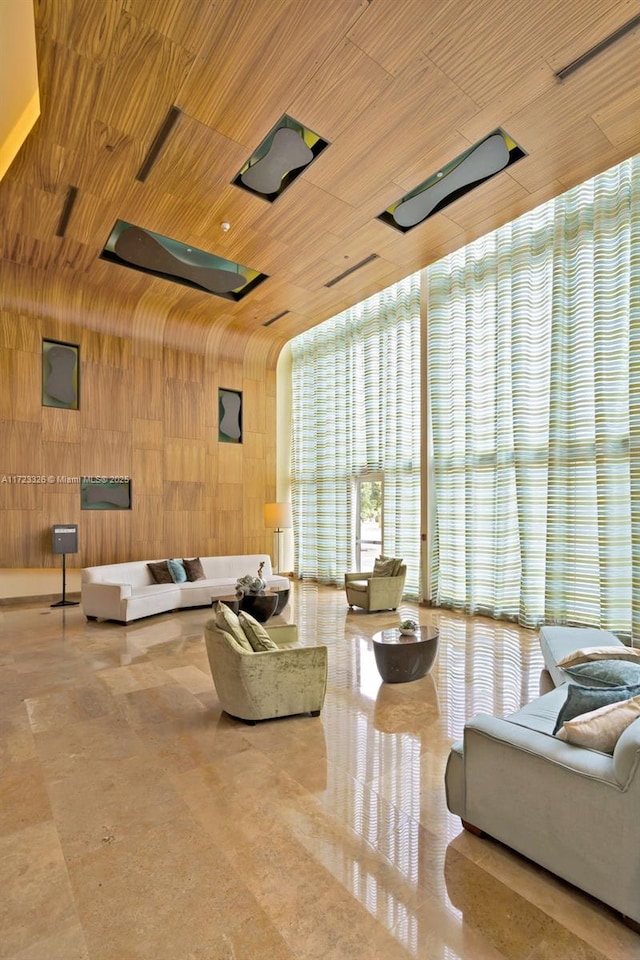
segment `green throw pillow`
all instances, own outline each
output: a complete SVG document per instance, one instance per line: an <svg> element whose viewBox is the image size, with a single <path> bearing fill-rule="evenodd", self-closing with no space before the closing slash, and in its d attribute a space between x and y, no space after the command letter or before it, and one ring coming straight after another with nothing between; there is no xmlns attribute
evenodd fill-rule
<svg viewBox="0 0 640 960"><path fill-rule="evenodd" d="M218 629L231 635L236 642L247 652L253 652L253 648L244 632L237 615L224 603L218 601L215 611L215 622Z"/></svg>
<svg viewBox="0 0 640 960"><path fill-rule="evenodd" d="M269 650L278 649L277 644L273 641L264 627L253 617L245 612L241 612L238 616L240 625L254 652L259 652Z"/></svg>
<svg viewBox="0 0 640 960"><path fill-rule="evenodd" d="M567 698L560 711L553 732L554 736L565 722L609 704L629 699L640 695L640 684L631 686L603 687L593 688L570 683L568 687Z"/></svg>
<svg viewBox="0 0 640 960"><path fill-rule="evenodd" d="M590 686L599 686L610 687L622 685L633 685L640 684L640 663L624 660L611 659L592 661L564 668L566 673Z"/></svg>

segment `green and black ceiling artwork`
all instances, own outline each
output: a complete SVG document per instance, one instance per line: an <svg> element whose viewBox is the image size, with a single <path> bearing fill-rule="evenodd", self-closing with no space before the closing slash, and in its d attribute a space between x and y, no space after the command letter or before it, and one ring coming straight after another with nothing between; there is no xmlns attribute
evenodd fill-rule
<svg viewBox="0 0 640 960"><path fill-rule="evenodd" d="M232 182L235 185L271 202L277 199L317 157L330 144L319 135L287 115L283 115L245 163Z"/></svg>
<svg viewBox="0 0 640 960"><path fill-rule="evenodd" d="M383 211L378 217L379 220L403 232L407 232L467 193L524 157L526 153L504 130L498 129L460 155Z"/></svg>
<svg viewBox="0 0 640 960"><path fill-rule="evenodd" d="M171 281L208 292L228 300L239 301L268 276L248 266L227 260L208 252L118 219L101 254L101 259L116 263Z"/></svg>

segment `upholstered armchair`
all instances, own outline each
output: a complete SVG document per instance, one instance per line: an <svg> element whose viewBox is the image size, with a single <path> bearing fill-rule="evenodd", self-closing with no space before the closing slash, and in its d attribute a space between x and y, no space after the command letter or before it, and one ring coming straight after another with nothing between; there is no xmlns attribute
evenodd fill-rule
<svg viewBox="0 0 640 960"><path fill-rule="evenodd" d="M345 589L348 603L351 608L360 607L370 612L390 609L396 610L402 598L407 570L406 565L399 563L397 573L392 576L377 575L373 572L349 572L345 574Z"/></svg>
<svg viewBox="0 0 640 960"><path fill-rule="evenodd" d="M267 632L278 648L251 653L239 645L230 634L218 628L212 619L205 625L205 642L212 676L220 704L225 712L250 724L260 720L305 713L317 716L321 711L325 696L327 676L327 647L322 645L312 646L297 646L297 627L292 624L268 627Z"/></svg>

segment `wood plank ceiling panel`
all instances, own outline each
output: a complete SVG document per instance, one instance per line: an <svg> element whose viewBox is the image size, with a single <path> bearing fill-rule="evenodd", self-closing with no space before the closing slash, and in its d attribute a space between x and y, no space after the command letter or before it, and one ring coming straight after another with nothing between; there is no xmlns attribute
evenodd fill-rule
<svg viewBox="0 0 640 960"><path fill-rule="evenodd" d="M247 331L257 331L275 345L540 202L640 150L640 82L637 29L560 84L553 74L640 12L640 0L539 0L494 0L489 5L448 0L326 0L319 15L316 0L35 0L42 116L0 185L0 277L4 302L31 315L58 317L116 335L136 334L140 361L157 362L161 343L178 350L213 344L231 358L243 356ZM98 259L115 219L122 219L263 271L270 278L238 303ZM499 125L528 151L527 158L404 236L376 220L380 211ZM231 179L285 111L326 138L331 144L273 204L231 185ZM171 108L181 111L144 183L135 178ZM374 252L379 258L329 289L325 282ZM55 234L71 185L79 190L62 239ZM261 324L286 310L287 315L265 329Z"/></svg>
<svg viewBox="0 0 640 960"><path fill-rule="evenodd" d="M367 5L367 0L324 0L320 17L316 0L253 0L249 3L224 0L204 46L178 98L178 106L188 114L251 149L255 148L287 107L296 91L302 90L306 82L339 42ZM211 66L215 63L215 85L211 85Z"/></svg>

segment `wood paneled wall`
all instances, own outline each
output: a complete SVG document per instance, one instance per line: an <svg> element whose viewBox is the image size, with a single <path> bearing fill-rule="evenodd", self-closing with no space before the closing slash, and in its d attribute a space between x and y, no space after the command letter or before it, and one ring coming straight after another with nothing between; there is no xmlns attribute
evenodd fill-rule
<svg viewBox="0 0 640 960"><path fill-rule="evenodd" d="M80 554L68 559L72 566L164 557L270 552L273 534L264 527L263 504L275 498L276 442L275 365L279 348L261 335L231 329L228 321L184 313L173 302L168 310L160 296L142 301L113 296L113 292L76 284L72 300L61 275L4 263L0 269L3 294L0 315L0 481L9 476L43 477L130 476L132 483L131 511L81 511L79 484L0 482L0 567L22 568L60 565L51 552L51 526L55 523L78 523ZM80 409L76 411L41 406L41 350L43 337L79 344L81 363ZM243 444L237 445L218 442L218 386L243 392Z"/></svg>

